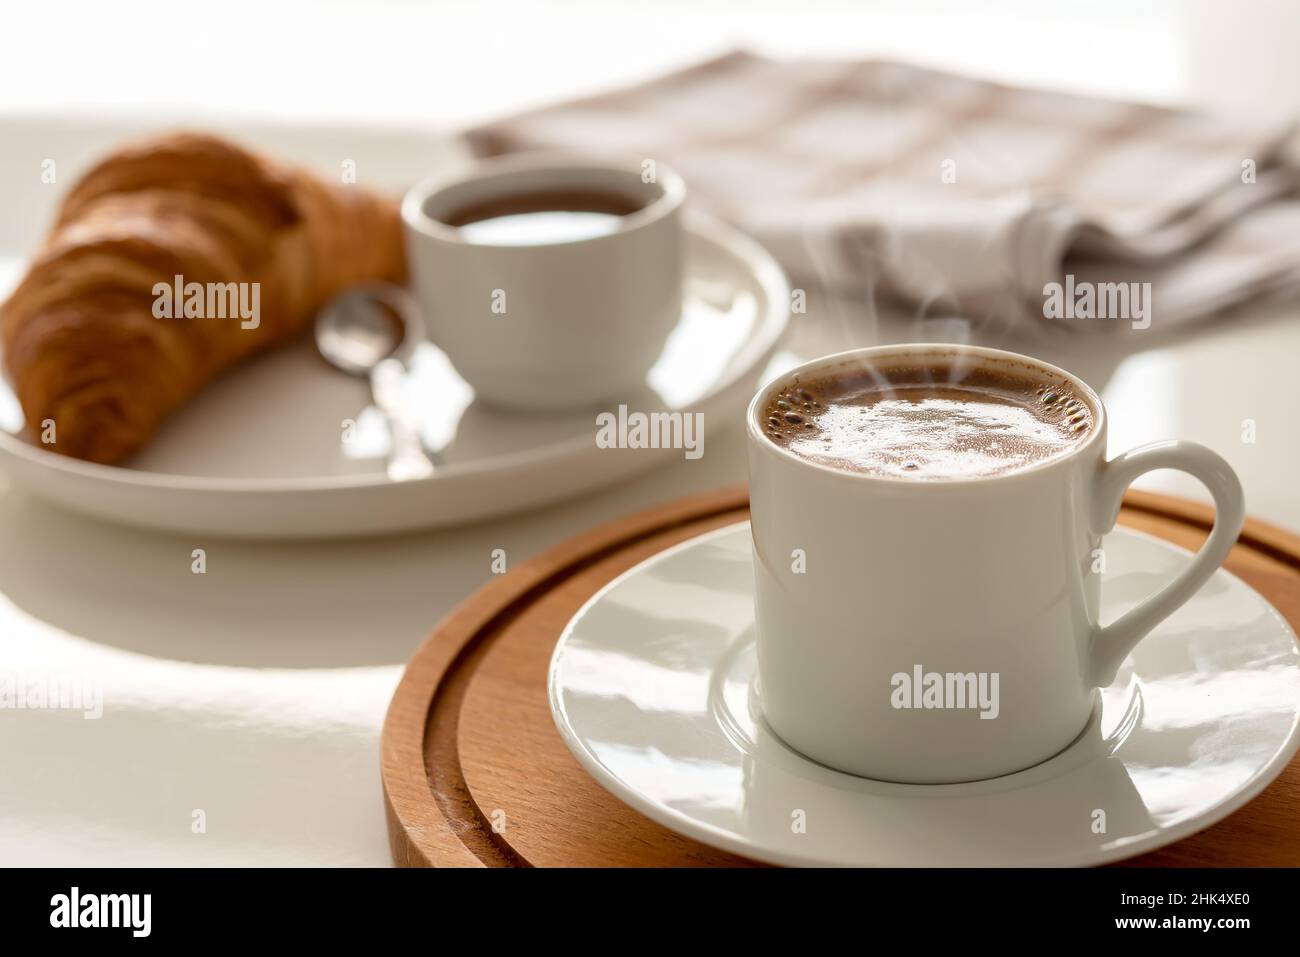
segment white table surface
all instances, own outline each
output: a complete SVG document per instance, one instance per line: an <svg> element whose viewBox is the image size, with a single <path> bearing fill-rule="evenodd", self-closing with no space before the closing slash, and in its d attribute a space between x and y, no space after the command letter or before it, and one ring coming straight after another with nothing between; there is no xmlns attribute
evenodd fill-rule
<svg viewBox="0 0 1300 957"><path fill-rule="evenodd" d="M188 864L381 865L389 863L378 773L378 730L402 665L440 617L490 576L491 551L504 547L512 564L589 527L646 506L745 478L740 430L710 423L704 458L673 463L628 484L565 505L469 527L363 542L270 545L192 541L98 523L52 509L0 481L0 678L55 673L96 681L103 688L104 714L96 721L70 711L0 710L0 747L8 769L0 778L0 864ZM862 304L826 303L811 289L811 307L793 327L788 348L803 356L876 341L969 334L973 341L1030 352L1074 370L1102 390L1111 412L1113 450L1169 436L1198 440L1225 455L1242 476L1251 515L1300 529L1300 391L1295 385L1300 339L1296 303L1226 317L1174 338L1153 329L1103 340L1064 333L1006 340L987 331L917 325L904 315L877 316ZM27 247L43 229L57 192L31 186L22 164L54 154L69 173L124 133L124 119L67 111L76 94L54 80L16 116L13 87L3 83L10 113L0 124L0 251ZM244 138L330 169L347 156L374 185L398 186L448 155L443 140L396 107L387 118L404 126L354 127L205 119ZM1133 68L1127 87L1109 71L1106 83L1134 96L1234 100L1250 89L1277 90L1295 103L1297 84L1221 62L1198 20ZM958 64L1015 79L1005 40L953 55ZM1053 58L1029 55L1020 76L1084 88L1098 86L1080 65L1057 77ZM1271 16L1246 39L1267 51L1278 21L1296 34L1286 8L1269 3ZM664 42L657 60L637 60L641 71L703 51L702 42ZM1156 473L1140 486L1200 497L1199 487L1176 475ZM593 57L582 83L629 75L609 57ZM934 57L934 50L898 31L888 52ZM1146 9L1148 36L1160 37L1167 4ZM478 112L495 112L515 102L496 86ZM181 114L174 106L152 117L128 125L172 125ZM207 575L190 574L191 548L207 548ZM109 95L138 108L117 78L109 78ZM228 108L262 115L251 94ZM735 37L719 29L703 34L716 47ZM1241 440L1245 419L1255 420L1257 441ZM519 103L537 94L512 81ZM816 47L804 29L796 53ZM195 833L195 811L204 811L206 830ZM1226 74L1237 80L1232 90L1216 86Z"/></svg>

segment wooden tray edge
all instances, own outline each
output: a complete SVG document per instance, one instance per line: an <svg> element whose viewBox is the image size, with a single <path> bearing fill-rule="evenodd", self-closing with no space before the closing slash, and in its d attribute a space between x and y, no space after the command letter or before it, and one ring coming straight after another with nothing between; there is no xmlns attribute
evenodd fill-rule
<svg viewBox="0 0 1300 957"><path fill-rule="evenodd" d="M390 847L397 866L517 866L522 863L507 846L484 837L482 816L471 797L457 758L458 691L442 685L471 656L487 647L487 638L550 583L637 539L748 506L747 486L741 484L659 505L600 525L543 552L468 596L435 627L409 662L387 712L381 736L381 774ZM1209 529L1215 519L1213 506L1158 493L1129 490L1123 507ZM1300 535L1254 518L1247 519L1238 541L1300 571ZM444 694L439 722L425 721L440 691ZM425 732L437 724L440 741L431 749ZM464 822L469 815L481 826L471 834ZM459 821L449 813L455 804L460 806ZM430 766L425 754L436 754L436 766ZM437 865L426 847L437 849Z"/></svg>
<svg viewBox="0 0 1300 957"><path fill-rule="evenodd" d="M631 541L714 514L734 511L747 505L747 487L741 484L655 506L600 525L548 549L474 592L441 620L411 658L387 711L381 735L381 775L390 848L398 866L436 866L426 850L413 839L414 834L446 856L444 866L500 866L514 863L498 843L471 849L461 841L466 831L446 814L452 802L479 817L458 763L455 707L439 707L443 715L436 768L426 762L425 721L446 678L467 657L480 648L496 624L508 619L535 591ZM431 794L437 814L428 808Z"/></svg>

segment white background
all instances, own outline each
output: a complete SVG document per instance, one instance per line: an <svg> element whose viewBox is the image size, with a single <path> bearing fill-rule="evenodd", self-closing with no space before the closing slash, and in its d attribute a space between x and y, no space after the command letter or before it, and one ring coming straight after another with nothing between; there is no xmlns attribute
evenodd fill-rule
<svg viewBox="0 0 1300 957"><path fill-rule="evenodd" d="M1285 0L1001 0L965 3L930 0L750 0L508 0L421 2L415 0L228 0L224 2L80 2L7 3L0 61L0 109L176 112L190 118L229 111L291 118L452 124L590 90L594 84L627 82L738 45L777 55L874 55L900 57L995 78L1122 96L1248 105L1266 97L1300 103L1300 68L1294 54L1300 29L1300 6Z"/></svg>

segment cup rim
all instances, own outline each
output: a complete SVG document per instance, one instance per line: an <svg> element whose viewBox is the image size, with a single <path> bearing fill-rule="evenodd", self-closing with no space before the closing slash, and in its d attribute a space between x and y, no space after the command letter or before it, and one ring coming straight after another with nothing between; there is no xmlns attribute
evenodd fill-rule
<svg viewBox="0 0 1300 957"><path fill-rule="evenodd" d="M425 213L425 206L432 197L451 189L489 178L547 171L615 173L640 176L640 159L631 156L552 151L530 151L520 153L470 160L455 167L429 176L408 190L401 203L401 215L406 226L426 237L455 245L483 249L539 249L568 247L609 241L644 228L665 218L683 205L686 194L685 181L670 167L655 159L655 183L660 189L660 195L645 206L625 216L622 224L615 232L582 238L529 246L468 242L458 229Z"/></svg>
<svg viewBox="0 0 1300 957"><path fill-rule="evenodd" d="M751 444L778 458L802 467L813 469L846 481L861 482L898 489L933 490L1012 481L1033 476L1071 463L1105 441L1107 418L1105 407L1095 390L1075 374L1038 358L1006 350L955 343L931 342L908 342L850 349L808 360L769 379L755 393L746 411L746 431ZM1085 396L1095 412L1096 418L1090 435L1082 442L1066 451L1013 471L988 475L921 480L852 471L803 458L774 442L764 434L759 423L759 417L772 391L797 375L815 373L827 367L856 358L873 359L907 356L921 356L952 354L1027 364L1044 373L1067 380Z"/></svg>

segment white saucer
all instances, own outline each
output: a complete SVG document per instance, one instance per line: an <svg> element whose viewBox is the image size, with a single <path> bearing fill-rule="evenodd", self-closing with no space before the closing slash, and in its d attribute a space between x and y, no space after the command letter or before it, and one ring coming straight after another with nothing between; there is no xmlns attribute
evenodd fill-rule
<svg viewBox="0 0 1300 957"><path fill-rule="evenodd" d="M745 522L687 541L631 569L592 598L565 629L552 660L548 685L552 712L562 737L583 766L610 792L661 824L707 844L761 861L791 865L972 866L1093 865L1124 858L1171 843L1208 826L1242 806L1278 774L1296 751L1300 692L1300 655L1293 631L1274 608L1236 577L1220 570L1194 598L1142 642L1101 697L1093 721L1078 740L1058 756L1024 772L975 783L933 786L880 783L830 770L787 748L763 724L753 692L752 575L749 525ZM1139 602L1191 560L1185 551L1125 528L1105 539L1109 570L1103 588L1103 622ZM1103 812L1105 833L1093 831Z"/></svg>
<svg viewBox="0 0 1300 957"><path fill-rule="evenodd" d="M415 360L410 387L426 417L422 432L442 464L429 479L394 483L384 474L387 428L370 402L367 384L331 370L307 342L254 360L220 380L171 418L148 448L124 466L101 466L54 454L10 433L21 428L21 413L7 384L0 377L0 466L31 492L56 503L103 518L165 530L244 538L317 538L393 532L464 522L545 504L623 479L685 452L680 449L609 449L596 446L596 411L556 414L512 414L481 406L439 349L423 345ZM781 269L759 245L724 224L697 214L688 217L686 300L682 319L640 393L620 398L630 412L689 411L704 414L705 429L740 417L789 319L789 291ZM356 423L349 442L343 441L345 419Z"/></svg>

